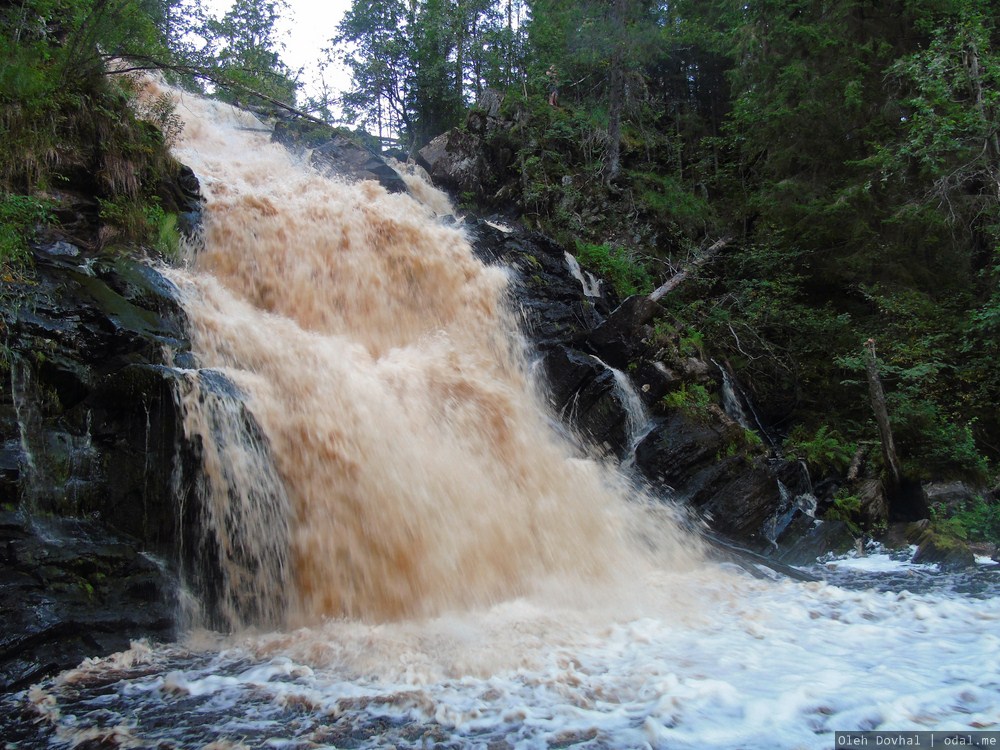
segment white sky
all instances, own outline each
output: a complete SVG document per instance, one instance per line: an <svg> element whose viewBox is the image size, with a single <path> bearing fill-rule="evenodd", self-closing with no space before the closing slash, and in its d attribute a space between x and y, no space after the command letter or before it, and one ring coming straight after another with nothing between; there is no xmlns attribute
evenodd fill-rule
<svg viewBox="0 0 1000 750"><path fill-rule="evenodd" d="M336 34L336 28L344 14L351 6L353 0L287 0L291 13L278 27L278 40L286 46L281 53L282 59L293 71L303 69L301 80L304 85L300 95L303 100L306 96L318 94L318 88L315 84L318 76L317 63L326 59L321 50L330 46L330 39ZM332 67L326 71L326 83L337 93L341 93L350 83L349 72ZM208 0L207 7L220 18L231 6L232 0Z"/></svg>

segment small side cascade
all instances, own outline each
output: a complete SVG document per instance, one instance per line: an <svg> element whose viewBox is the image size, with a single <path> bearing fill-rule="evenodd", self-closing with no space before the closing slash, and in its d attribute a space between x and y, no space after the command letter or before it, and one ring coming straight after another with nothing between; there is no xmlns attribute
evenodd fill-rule
<svg viewBox="0 0 1000 750"><path fill-rule="evenodd" d="M580 282L584 295L591 298L596 298L601 296L601 289L602 281L589 272L584 272L581 267L577 259L567 251L564 255L567 266L572 276Z"/></svg>
<svg viewBox="0 0 1000 750"><path fill-rule="evenodd" d="M591 355L596 361L613 374L615 385L615 393L626 414L627 450L623 465L630 466L634 461L635 451L641 441L651 432L655 425L639 394L625 373L609 365L599 358Z"/></svg>
<svg viewBox="0 0 1000 750"><path fill-rule="evenodd" d="M713 359L712 361L720 371L722 379L722 403L725 413L745 429L756 429L772 447L777 447L774 440L757 414L750 399L745 395L726 367Z"/></svg>
<svg viewBox="0 0 1000 750"><path fill-rule="evenodd" d="M213 370L179 370L174 394L183 417L185 441L195 447L201 466L194 476L193 507L187 506L187 494L181 488L187 478L174 474L175 492L180 501L181 524L197 529L192 550L181 550L182 565L192 565L195 569L182 572L182 578L193 584L201 597L207 597L211 614L193 612L195 620L215 620L226 628L238 628L248 623L279 625L283 618L288 576L289 503L283 483L274 464L268 441L245 406L243 393L223 375Z"/></svg>
<svg viewBox="0 0 1000 750"><path fill-rule="evenodd" d="M17 422L20 443L21 481L22 493L21 502L29 511L34 509L39 485L39 471L32 439L40 434L40 417L30 397L30 370L16 357L11 363L10 374L11 395Z"/></svg>
<svg viewBox="0 0 1000 750"><path fill-rule="evenodd" d="M100 465L92 441L90 411L86 413L82 434L76 434L68 430L45 428L45 400L49 396L35 382L31 368L25 361L15 358L11 366L11 395L19 433L21 507L28 513L42 512L77 513L81 500L92 487L93 480L100 476Z"/></svg>
<svg viewBox="0 0 1000 750"><path fill-rule="evenodd" d="M722 404L724 412L745 429L749 429L750 422L743 405L743 400L738 392L734 382L727 369L716 361L712 360L721 373L722 381Z"/></svg>
<svg viewBox="0 0 1000 750"><path fill-rule="evenodd" d="M777 541L791 523L797 513L801 513L810 518L815 518L818 501L813 492L806 492L793 496L791 490L779 479L777 483L781 499L781 503L774 515L765 522L763 529L765 537L775 549L778 545Z"/></svg>

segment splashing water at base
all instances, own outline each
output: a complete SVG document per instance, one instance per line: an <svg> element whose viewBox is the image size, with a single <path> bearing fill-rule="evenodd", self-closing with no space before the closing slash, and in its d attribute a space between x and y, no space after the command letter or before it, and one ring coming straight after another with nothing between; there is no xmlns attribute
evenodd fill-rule
<svg viewBox="0 0 1000 750"><path fill-rule="evenodd" d="M842 590L828 585L763 582L716 567L678 574L657 573L643 580L646 602L622 603L618 617L609 619L605 607L564 606L543 597L515 600L486 609L425 620L370 625L344 619L295 632L218 640L215 636L194 637L186 647L135 647L129 653L86 664L33 691L31 698L46 720L46 732L67 741L112 730L121 747L202 747L213 741L241 748L549 748L553 747L769 750L776 748L833 748L835 729L1000 729L1000 601Z"/></svg>
<svg viewBox="0 0 1000 750"><path fill-rule="evenodd" d="M42 719L37 739L128 747L354 747L827 748L834 729L1000 728L1000 604L994 599L847 590L823 584L757 581L700 560L696 543L677 532L670 509L630 499L627 483L596 462L580 458L553 435L525 372L503 302L505 274L477 263L462 236L408 196L389 196L375 185L339 185L306 172L258 134L240 130L243 114L201 99L185 98L181 111L188 123L180 157L199 172L209 198L204 247L190 270L171 272L185 296L198 363L224 375L238 388L263 434L282 489L247 471L246 504L286 509L288 556L279 575L234 576L236 613L251 595L285 605L285 631L228 636L194 632L185 645L136 646L129 652L86 664L32 690L26 699ZM268 560L275 542L266 522L232 530L219 521L212 533L257 560ZM205 437L231 421L214 418L212 430L196 427L204 399L184 398L192 431ZM205 485L227 488L240 466L227 464L225 480ZM232 489L210 499L226 505Z"/></svg>

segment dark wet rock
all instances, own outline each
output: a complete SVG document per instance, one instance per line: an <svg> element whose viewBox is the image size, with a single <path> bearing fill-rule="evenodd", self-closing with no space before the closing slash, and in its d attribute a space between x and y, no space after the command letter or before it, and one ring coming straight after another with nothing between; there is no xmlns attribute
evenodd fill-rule
<svg viewBox="0 0 1000 750"><path fill-rule="evenodd" d="M375 180L389 192L398 193L408 192L407 185L399 173L386 162L378 152L375 142L365 143L361 136L350 136L332 127L302 120L277 122L272 135L272 140L297 153L309 152L309 162L323 174L339 176L352 180Z"/></svg>
<svg viewBox="0 0 1000 750"><path fill-rule="evenodd" d="M467 220L465 227L480 258L489 263L504 265L513 271L512 296L533 350L541 364L552 408L576 435L607 453L626 459L628 415L610 366L625 374L655 419L652 429L635 450L634 466L655 492L686 503L704 517L715 530L766 552L813 524L816 502L800 464L771 458L749 442L745 429L714 404L690 409L665 407L662 398L685 384L697 383L718 390L719 369L693 356L664 362L652 348L649 321L663 313L658 304L638 295L613 308L608 297L588 298L566 262L565 249L547 237L520 229L504 232L478 220Z"/></svg>
<svg viewBox="0 0 1000 750"><path fill-rule="evenodd" d="M62 240L36 249L33 276L9 287L1 310L9 357L0 398L0 496L4 511L0 531L0 604L6 621L0 649L0 688L21 685L51 671L70 667L84 658L127 647L130 638L173 636L175 576L171 571L179 532L174 510L174 476L183 439L165 358L167 350L183 353L188 348L176 288L150 265L139 261L99 255L77 244L73 253Z"/></svg>
<svg viewBox="0 0 1000 750"><path fill-rule="evenodd" d="M687 415L681 410L673 410L661 425L641 442L636 451L635 467L655 486L670 488L675 498L698 510L714 529L726 535L752 543L762 549L768 549L778 540L801 508L795 505L795 498L809 493L798 464L743 454L738 448L743 438L743 429L721 412L705 417Z"/></svg>
<svg viewBox="0 0 1000 750"><path fill-rule="evenodd" d="M679 373L661 361L642 359L635 371L634 378L643 401L650 407L658 404L666 394L680 387L684 381Z"/></svg>
<svg viewBox="0 0 1000 750"><path fill-rule="evenodd" d="M661 310L658 303L650 300L646 295L633 295L625 300L601 323L588 335L588 341L602 359L618 369L623 369L636 358L642 348L642 340L635 334Z"/></svg>
<svg viewBox="0 0 1000 750"><path fill-rule="evenodd" d="M627 446L626 416L616 392L615 378L609 368L594 357L563 346L556 346L548 350L543 359L546 380L553 403L561 406L560 415L564 422L572 425L593 444L613 455L621 455Z"/></svg>
<svg viewBox="0 0 1000 750"><path fill-rule="evenodd" d="M802 566L815 563L816 559L828 554L843 554L856 547L856 538L844 521L817 521L803 518L801 522L805 528L792 528L787 536L788 542L778 544L778 548L773 552L772 557L789 565Z"/></svg>
<svg viewBox="0 0 1000 750"><path fill-rule="evenodd" d="M586 298L579 283L570 273L562 246L542 234L518 229L510 232L504 232L484 222L476 222L466 225L476 253L484 262L506 266L514 272L513 294L532 343L543 352L553 346L572 344L579 349L588 334L602 319L602 311L607 311L607 302L602 298Z"/></svg>
<svg viewBox="0 0 1000 750"><path fill-rule="evenodd" d="M91 520L30 517L23 512L0 511L0 608L4 613L4 628L0 636L0 691L19 689L52 672L75 665L87 657L128 648L130 640L139 638L168 639L175 636L176 585L168 572L155 558L140 553L138 541L110 532L102 525Z"/></svg>
<svg viewBox="0 0 1000 750"><path fill-rule="evenodd" d="M358 180L375 180L390 193L406 193L408 188L402 177L379 156L356 144L342 136L336 136L331 140L315 148L310 157L310 163L322 173L338 175Z"/></svg>
<svg viewBox="0 0 1000 750"><path fill-rule="evenodd" d="M191 168L186 165L177 164L175 169L165 174L157 189L157 194L165 211L178 214L178 231L188 236L193 236L200 226L203 214L204 200L201 194L199 181Z"/></svg>
<svg viewBox="0 0 1000 750"><path fill-rule="evenodd" d="M913 559L913 563L929 563L936 564L944 571L957 571L973 567L975 563L975 556L966 542L947 530L935 526L933 522L923 519L907 525L904 532L906 539L918 547Z"/></svg>

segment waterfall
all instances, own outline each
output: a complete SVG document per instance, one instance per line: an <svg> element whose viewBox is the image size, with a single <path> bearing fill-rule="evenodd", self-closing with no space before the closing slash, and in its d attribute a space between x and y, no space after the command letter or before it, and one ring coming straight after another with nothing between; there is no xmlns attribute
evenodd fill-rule
<svg viewBox="0 0 1000 750"><path fill-rule="evenodd" d="M751 424L751 416L756 429L771 446L772 448L776 448L776 443L755 410L752 401L742 391L731 375L728 369L713 359L712 361L720 371L722 379L722 403L724 411L735 421L746 429L755 429ZM749 409L750 416L746 414Z"/></svg>
<svg viewBox="0 0 1000 750"><path fill-rule="evenodd" d="M244 518L240 529L212 520L219 549L250 546L246 556L264 566L287 563L287 571L248 575L229 574L232 585L246 589L235 601L283 593L283 602L250 608L271 615L277 605L285 608L287 623L310 623L329 616L379 621L484 605L527 594L555 579L582 588L653 564L631 530L652 528L641 503L627 502L625 485L597 463L575 460L572 447L556 435L529 377L506 305L506 272L478 262L461 231L438 222L431 208L406 194L390 195L373 182L348 185L302 169L285 150L267 141L243 112L187 95L178 112L187 123L177 154L201 176L207 199L203 244L186 269L168 272L181 291L198 366L219 372L245 395L245 406L261 430L287 500L287 560L273 555L272 522L248 518L251 507L276 507L249 460L224 461L226 480L206 485L214 519ZM185 397L186 423L211 424L197 433L202 441L220 441L219 454L247 440L225 434L241 422L201 414L208 406L204 399ZM681 558L689 557L667 522L660 523L657 547Z"/></svg>
<svg viewBox="0 0 1000 750"><path fill-rule="evenodd" d="M206 528L197 548L214 554L224 616L270 627L224 635L194 631L180 644L135 643L128 651L86 662L17 696L0 696L0 735L29 747L72 746L211 748L339 747L378 748L474 747L713 748L833 748L837 730L947 729L953 739L995 725L999 715L1000 579L986 570L962 580L887 555L823 560L813 572L841 568L838 585L753 579L732 567L698 560L662 505L627 497L625 481L559 439L530 384L505 306L503 273L475 262L463 237L406 195L388 196L377 186L337 184L298 169L260 134L237 130L242 113L188 96L179 111L187 121L181 157L199 172L208 196L204 246L188 269L169 272L183 292L198 366L177 372L185 432L202 461L197 513ZM784 514L815 511L815 499L788 493ZM894 584L869 577L884 568L898 572ZM774 518L774 537L787 518Z"/></svg>
<svg viewBox="0 0 1000 750"><path fill-rule="evenodd" d="M592 298L601 297L601 287L602 281L588 271L585 276L583 271L576 257L571 254L567 250L564 254L567 267L573 277L577 279L581 285L582 290L585 296Z"/></svg>
<svg viewBox="0 0 1000 750"><path fill-rule="evenodd" d="M750 423L743 406L743 402L727 369L714 360L712 360L721 373L722 381L722 387L721 391L723 408L727 415L729 416L741 426L746 429L750 428Z"/></svg>
<svg viewBox="0 0 1000 750"><path fill-rule="evenodd" d="M614 379L616 396L626 415L626 455L623 463L628 466L634 459L634 453L639 444L651 431L655 425L641 397L632 384L628 376L620 370L609 365L598 357L591 355L593 359L610 372Z"/></svg>

